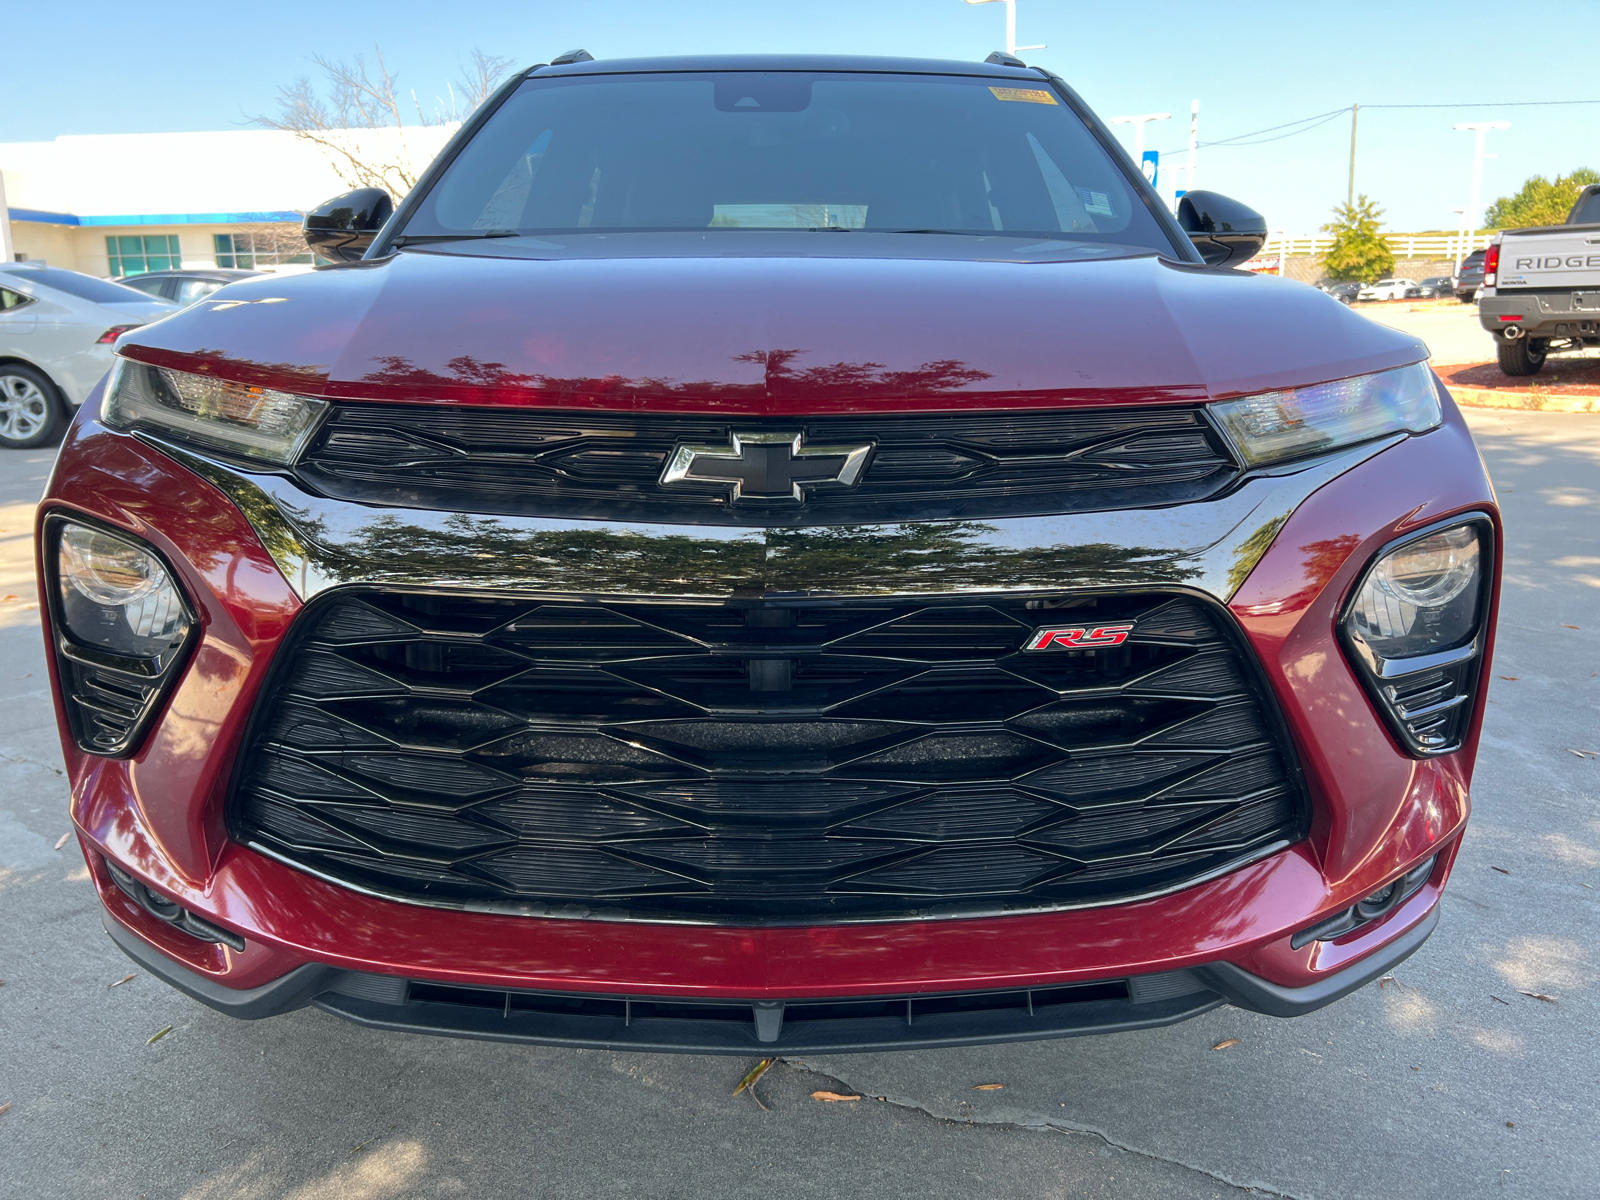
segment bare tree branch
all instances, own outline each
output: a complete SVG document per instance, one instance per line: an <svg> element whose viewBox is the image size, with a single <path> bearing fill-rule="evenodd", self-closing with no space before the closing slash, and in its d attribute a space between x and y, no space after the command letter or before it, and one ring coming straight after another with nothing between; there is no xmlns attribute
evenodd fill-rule
<svg viewBox="0 0 1600 1200"><path fill-rule="evenodd" d="M414 186L423 164L413 163L404 134L403 103L396 76L388 71L380 48L375 46L373 67L358 53L350 63L313 56L326 81L321 92L305 76L279 89L277 113L251 118L259 127L286 132L323 150L338 177L350 187L379 187L401 197ZM461 100L469 113L487 98L510 69L512 60L474 49L461 79ZM467 114L456 110L453 88L451 112L426 116L414 89L409 93L420 126L436 126L458 121Z"/></svg>

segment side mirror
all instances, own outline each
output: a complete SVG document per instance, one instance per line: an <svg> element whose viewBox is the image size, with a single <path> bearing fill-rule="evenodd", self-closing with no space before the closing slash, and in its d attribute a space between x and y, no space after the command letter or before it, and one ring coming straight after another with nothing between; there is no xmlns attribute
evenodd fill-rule
<svg viewBox="0 0 1600 1200"><path fill-rule="evenodd" d="M1255 256L1268 239L1266 218L1243 204L1214 192L1197 190L1186 193L1180 201L1177 216L1178 224L1188 235L1207 265L1220 267L1240 264Z"/></svg>
<svg viewBox="0 0 1600 1200"><path fill-rule="evenodd" d="M387 192L378 188L359 188L320 204L305 216L302 227L305 240L315 252L326 258L345 261L359 260L394 210L394 203Z"/></svg>

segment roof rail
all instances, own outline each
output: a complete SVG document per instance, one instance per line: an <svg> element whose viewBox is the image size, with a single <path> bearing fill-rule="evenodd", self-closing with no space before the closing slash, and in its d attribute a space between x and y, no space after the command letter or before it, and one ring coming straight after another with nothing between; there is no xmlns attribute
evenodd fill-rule
<svg viewBox="0 0 1600 1200"><path fill-rule="evenodd" d="M1014 55L1001 51L994 51L984 61L989 64L1023 68L1028 67L1026 63Z"/></svg>
<svg viewBox="0 0 1600 1200"><path fill-rule="evenodd" d="M594 61L594 56L584 49L574 49L557 56L551 60L550 65L567 65L590 61Z"/></svg>

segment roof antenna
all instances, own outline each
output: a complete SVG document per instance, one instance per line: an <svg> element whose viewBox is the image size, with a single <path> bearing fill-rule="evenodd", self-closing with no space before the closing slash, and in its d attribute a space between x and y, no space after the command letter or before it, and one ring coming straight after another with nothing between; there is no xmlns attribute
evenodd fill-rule
<svg viewBox="0 0 1600 1200"><path fill-rule="evenodd" d="M1026 63L1014 55L1001 51L994 51L984 61L989 64L1023 68L1027 67Z"/></svg>
<svg viewBox="0 0 1600 1200"><path fill-rule="evenodd" d="M550 65L568 65L585 62L594 61L594 56L584 49L575 49L564 53L552 59Z"/></svg>

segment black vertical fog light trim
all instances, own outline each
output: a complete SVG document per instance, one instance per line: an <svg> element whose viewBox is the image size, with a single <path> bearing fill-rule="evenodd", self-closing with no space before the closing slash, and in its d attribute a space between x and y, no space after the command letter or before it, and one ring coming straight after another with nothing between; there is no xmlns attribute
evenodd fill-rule
<svg viewBox="0 0 1600 1200"><path fill-rule="evenodd" d="M165 557L147 542L126 531L75 513L54 513L45 518L42 555L51 644L74 740L82 751L106 758L126 758L136 751L175 684L199 634L199 622L178 575ZM145 656L124 654L87 644L70 632L62 595L59 562L61 533L68 526L77 526L113 537L151 556L163 569L176 595L184 624L182 634L159 652Z"/></svg>
<svg viewBox="0 0 1600 1200"><path fill-rule="evenodd" d="M1432 757L1460 750L1478 693L1494 574L1495 548L1493 524L1487 515L1476 513L1441 520L1385 545L1366 565L1345 603L1339 622L1339 637L1381 716L1402 747L1414 757ZM1446 646L1412 654L1384 653L1354 617L1367 583L1382 562L1395 553L1435 535L1458 529L1474 529L1478 539L1477 579L1462 594L1472 594L1477 604L1473 622Z"/></svg>

